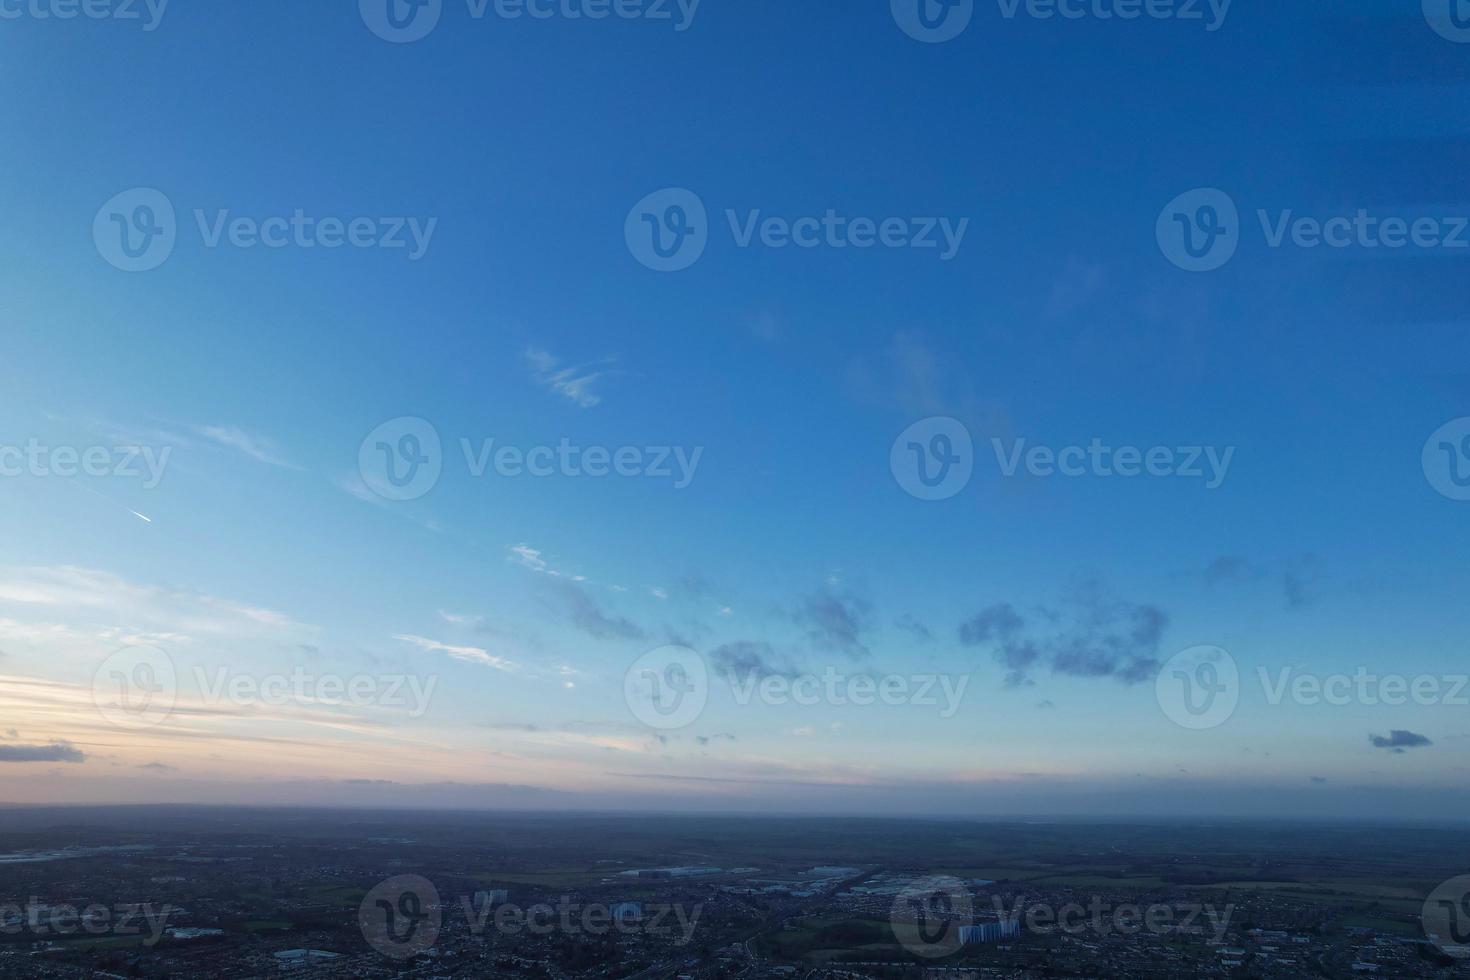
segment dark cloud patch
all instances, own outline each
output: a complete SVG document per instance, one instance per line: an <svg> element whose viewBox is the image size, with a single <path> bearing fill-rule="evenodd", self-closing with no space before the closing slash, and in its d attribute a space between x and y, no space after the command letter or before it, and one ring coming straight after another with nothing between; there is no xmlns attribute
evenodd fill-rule
<svg viewBox="0 0 1470 980"><path fill-rule="evenodd" d="M1227 555L1215 558L1205 568L1202 574L1203 579L1207 585L1236 584L1259 579L1261 572L1246 559L1236 555Z"/></svg>
<svg viewBox="0 0 1470 980"><path fill-rule="evenodd" d="M840 596L831 592L820 592L807 597L794 617L795 621L807 629L809 639L818 647L839 652L854 658L867 657L871 653L861 638L871 619L872 604L866 600L851 594Z"/></svg>
<svg viewBox="0 0 1470 980"><path fill-rule="evenodd" d="M86 758L85 754L68 742L58 741L44 745L0 745L0 763L60 762L67 763L83 763Z"/></svg>
<svg viewBox="0 0 1470 980"><path fill-rule="evenodd" d="M1312 605L1320 598L1321 584L1324 578L1324 573L1320 562L1313 556L1306 556L1289 563L1282 576L1283 590L1287 605L1290 609L1300 609Z"/></svg>
<svg viewBox="0 0 1470 980"><path fill-rule="evenodd" d="M1112 678L1130 686L1154 677L1159 669L1158 651L1169 620L1167 614L1156 606L1109 599L1095 583L1088 583L1078 593L1064 610L1041 609L1024 617L1010 602L991 605L960 625L959 636L964 645L989 647L996 662L1006 668L1006 687L1032 686L1031 672L1044 665L1057 675L1091 678Z"/></svg>
<svg viewBox="0 0 1470 980"><path fill-rule="evenodd" d="M905 613L897 618L894 622L895 627L909 634L921 642L932 642L935 636L928 626L911 614Z"/></svg>
<svg viewBox="0 0 1470 980"><path fill-rule="evenodd" d="M977 645L999 640L1007 640L1013 637L1025 627L1025 621L1010 603L1001 603L986 608L960 626L960 642L970 645Z"/></svg>
<svg viewBox="0 0 1470 980"><path fill-rule="evenodd" d="M1026 621L1010 603L999 603L986 608L959 626L960 641L967 645L990 645L996 661L1006 668L1005 685L1012 688L1032 685L1028 672L1043 655L1036 643L1025 637Z"/></svg>
<svg viewBox="0 0 1470 980"><path fill-rule="evenodd" d="M160 772L174 772L178 771L176 767L157 761L137 766L138 769Z"/></svg>
<svg viewBox="0 0 1470 980"><path fill-rule="evenodd" d="M709 655L709 661L716 674L730 681L744 681L753 678L759 680L774 676L794 678L799 674L791 667L780 667L775 664L776 657L770 644L763 642L738 641L717 647Z"/></svg>
<svg viewBox="0 0 1470 980"><path fill-rule="evenodd" d="M1428 747L1434 744L1429 738L1421 734L1406 730L1391 730L1387 737L1370 733L1369 739L1372 745L1377 748L1388 750L1396 754L1403 754L1408 748Z"/></svg>
<svg viewBox="0 0 1470 980"><path fill-rule="evenodd" d="M675 594L683 598L694 599L706 598L712 595L713 590L708 580L698 573L691 572L680 577L674 583L672 590Z"/></svg>
<svg viewBox="0 0 1470 980"><path fill-rule="evenodd" d="M1283 597L1288 608L1297 609L1308 607L1319 600L1326 575L1322 562L1316 556L1308 554L1281 561L1258 563L1238 555L1225 555L1214 558L1203 569L1183 573L1185 577L1210 587L1219 587L1255 584L1279 577Z"/></svg>
<svg viewBox="0 0 1470 980"><path fill-rule="evenodd" d="M1314 784L1325 784L1328 780L1324 777L1314 776L1310 777L1310 781Z"/></svg>
<svg viewBox="0 0 1470 980"><path fill-rule="evenodd" d="M722 733L709 736L696 736L695 740L699 745L704 746L723 741L735 742L738 739L732 734L726 734Z"/></svg>
<svg viewBox="0 0 1470 980"><path fill-rule="evenodd" d="M394 786L399 785L396 781L381 779L353 778L341 780L341 782L347 785L366 786Z"/></svg>
<svg viewBox="0 0 1470 980"><path fill-rule="evenodd" d="M644 630L626 618L606 613L579 584L563 581L554 583L552 587L561 600L567 615L574 626L596 638L610 640L637 640L646 638Z"/></svg>
<svg viewBox="0 0 1470 980"><path fill-rule="evenodd" d="M669 645L682 646L697 649L703 645L703 641L713 633L713 629L706 624L693 620L687 620L681 624L665 625L664 630Z"/></svg>

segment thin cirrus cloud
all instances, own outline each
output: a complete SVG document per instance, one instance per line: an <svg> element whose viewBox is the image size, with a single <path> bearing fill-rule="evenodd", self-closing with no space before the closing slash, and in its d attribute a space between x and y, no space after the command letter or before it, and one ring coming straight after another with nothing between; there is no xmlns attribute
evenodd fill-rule
<svg viewBox="0 0 1470 980"><path fill-rule="evenodd" d="M182 641L198 633L235 635L302 628L286 614L268 608L196 591L135 583L110 572L74 566L0 566L0 600L30 612L38 612L50 619L66 618L66 626L54 625L54 630L76 630L90 619L107 628L117 640L147 632L151 642ZM23 624L37 630L43 626L17 612L12 617L18 630Z"/></svg>
<svg viewBox="0 0 1470 980"><path fill-rule="evenodd" d="M194 429L198 434L221 446L235 450L258 462L275 467L299 471L304 468L287 460L273 441L266 437L250 433L237 427L213 425L215 426L199 426Z"/></svg>
<svg viewBox="0 0 1470 980"><path fill-rule="evenodd" d="M517 665L509 659L492 654L482 648L447 644L439 641L415 635L397 634L392 639L409 644L427 653L444 653L453 659L468 663L479 664L512 674L518 670Z"/></svg>
<svg viewBox="0 0 1470 980"><path fill-rule="evenodd" d="M557 357L545 349L533 346L525 348L523 360L533 379L542 386L584 409L596 407L602 400L601 395L594 390L597 383L606 377L608 372L597 368L612 361L603 361L590 364L563 367Z"/></svg>

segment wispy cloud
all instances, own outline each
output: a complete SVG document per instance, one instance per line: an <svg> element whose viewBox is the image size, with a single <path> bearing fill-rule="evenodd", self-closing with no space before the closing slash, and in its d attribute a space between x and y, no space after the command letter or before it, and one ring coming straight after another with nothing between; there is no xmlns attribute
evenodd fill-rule
<svg viewBox="0 0 1470 980"><path fill-rule="evenodd" d="M235 450L261 463L277 467L294 470L300 470L304 468L287 460L273 441L266 437L231 426L198 426L194 431L221 446Z"/></svg>
<svg viewBox="0 0 1470 980"><path fill-rule="evenodd" d="M508 560L538 573L558 578L565 578L573 582L587 582L586 576L578 574L568 574L552 567L544 557L542 551L522 543L510 546Z"/></svg>
<svg viewBox="0 0 1470 980"><path fill-rule="evenodd" d="M446 654L452 658L464 662L483 665L508 673L514 673L518 671L517 665L506 658L494 655L481 648L469 646L458 646L415 635L397 634L392 639L407 643L429 653L438 652Z"/></svg>
<svg viewBox="0 0 1470 980"><path fill-rule="evenodd" d="M146 633L148 642L177 641L198 633L235 634L287 629L300 626L286 614L261 606L188 590L135 584L109 572L71 566L0 567L0 601L45 609L46 618L63 617L73 627L89 616L108 615L127 624L120 627L116 620L108 625L117 629L116 639Z"/></svg>
<svg viewBox="0 0 1470 980"><path fill-rule="evenodd" d="M563 367L556 356L542 348L528 346L523 353L523 361L537 383L558 394L582 408L591 408L600 405L602 398L593 388L608 372L598 369L611 361L595 362L591 364Z"/></svg>

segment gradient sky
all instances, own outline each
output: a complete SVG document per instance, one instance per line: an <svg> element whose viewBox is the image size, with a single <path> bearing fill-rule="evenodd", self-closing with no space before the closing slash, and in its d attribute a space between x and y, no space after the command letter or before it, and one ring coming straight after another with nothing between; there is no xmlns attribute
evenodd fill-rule
<svg viewBox="0 0 1470 980"><path fill-rule="evenodd" d="M1190 22L1008 19L984 1L960 38L924 45L899 31L887 5L706 0L685 32L666 22L472 19L457 0L423 41L391 45L367 30L355 5L268 2L170 6L155 31L120 21L1 20L1 228L0 445L168 447L171 460L157 488L126 477L0 477L0 802L223 801L871 812L1373 815L1434 819L1465 812L1470 705L1268 705L1256 669L1446 675L1467 671L1469 504L1435 492L1419 458L1431 432L1470 413L1469 258L1446 252L1267 248L1254 213L1468 215L1470 47L1439 38L1417 12L1296 13L1240 2L1218 32ZM624 703L623 674L647 650L686 642L716 665L755 655L772 670L970 676L962 708L738 705L721 679L693 725L660 734ZM1002 477L991 438L1047 444L1235 447L1227 479L1212 491L1196 480ZM961 251L736 248L724 211L969 219ZM694 480L470 476L458 441L703 448ZM422 260L393 249L205 248L191 214L437 218ZM429 710L205 703L194 670L260 677L301 667L316 674L435 677ZM137 641L165 649L180 668L179 712L149 730L111 726L92 703L92 675L110 653ZM1179 728L1157 704L1152 671L1176 652L1205 643L1228 649L1247 678L1235 716L1207 732ZM1169 264L1154 238L1161 207L1192 187L1223 188L1241 208L1240 251L1219 271L1192 274ZM711 244L692 269L664 274L640 266L623 242L630 207L667 186L693 189L710 209ZM419 500L384 501L363 485L358 446L379 423L407 415L430 420L444 442L444 476ZM93 247L92 221L108 198L136 186L162 190L181 218L174 254L151 272L119 272ZM976 439L975 477L950 500L918 501L890 473L889 448L907 425L934 415L961 419ZM1009 639L1038 652L1020 677L990 624L1007 605L1025 622ZM1429 740L1397 752L1369 741L1396 730Z"/></svg>

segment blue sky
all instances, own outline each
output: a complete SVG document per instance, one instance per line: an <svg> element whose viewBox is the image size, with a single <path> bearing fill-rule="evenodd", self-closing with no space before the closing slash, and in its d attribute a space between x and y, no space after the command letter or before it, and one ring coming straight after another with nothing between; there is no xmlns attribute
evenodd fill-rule
<svg viewBox="0 0 1470 980"><path fill-rule="evenodd" d="M1270 248L1258 215L1470 216L1459 181L1469 48L1437 36L1418 13L1309 16L1239 4L1215 32L1196 21L1039 20L979 2L968 30L947 43L918 43L898 28L888 6L701 2L688 30L649 20L473 19L462 0L448 0L432 34L400 45L375 37L352 4L169 7L152 32L125 21L4 20L4 283L0 444L169 448L163 480L23 474L0 479L0 668L17 763L4 769L12 801L211 800L978 813L1094 812L1442 815L1463 800L1470 706L1266 704L1256 669L1449 677L1464 669L1464 559L1470 504L1438 493L1420 458L1431 432L1470 413L1463 262L1452 249ZM755 650L766 671L969 677L962 708L737 705L717 675L700 718L677 732L649 728L624 701L623 676L640 655L685 642L714 666ZM427 712L199 704L195 668L265 677L304 665L317 674L437 677ZM1234 448L1224 479L1003 476L991 443ZM459 445L698 447L693 479L471 476ZM422 258L389 248L208 247L193 212L435 222ZM824 216L968 220L959 250L738 247L728 218ZM130 641L163 648L180 670L180 713L148 730L118 731L89 704L97 665ZM1173 653L1207 643L1227 649L1247 678L1234 716L1210 731L1185 731L1160 710L1152 675ZM363 484L358 447L377 425L403 416L429 420L443 442L443 476L419 499L384 501ZM177 244L159 268L131 274L110 266L90 233L99 208L129 188L157 188L177 211ZM1238 252L1219 270L1189 273L1170 263L1154 233L1164 205L1193 188L1220 188L1239 207ZM889 470L895 437L937 415L960 420L974 438L974 477L949 500L915 500ZM683 272L644 267L623 240L630 208L664 187L692 190L708 210L708 248ZM961 627L1007 606L1026 624L1009 638L1037 651L1017 675L996 632ZM1398 729L1432 741L1393 752L1368 740ZM1057 664L1061 649L1080 653L1096 677ZM55 708L26 707L23 693L42 683Z"/></svg>

